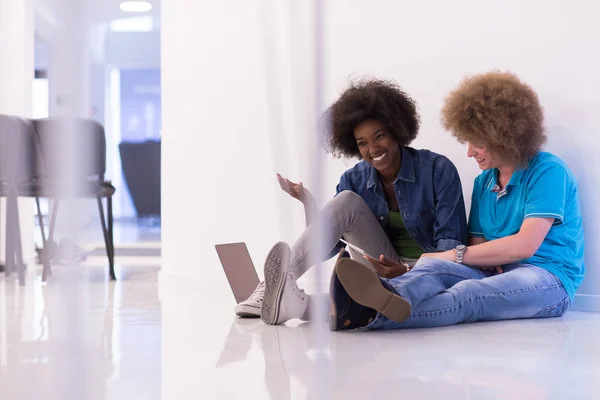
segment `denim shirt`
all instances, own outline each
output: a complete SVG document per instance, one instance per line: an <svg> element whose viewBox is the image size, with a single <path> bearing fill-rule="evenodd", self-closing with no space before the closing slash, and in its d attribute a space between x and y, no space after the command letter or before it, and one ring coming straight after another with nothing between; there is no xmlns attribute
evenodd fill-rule
<svg viewBox="0 0 600 400"><path fill-rule="evenodd" d="M396 194L399 210L407 230L425 252L436 252L454 249L458 244L467 244L467 229L466 214L461 183L456 166L446 157L427 150L419 150L408 147L401 147L402 161L401 168L393 185ZM389 209L378 172L373 166L363 160L343 174L337 187L337 193L347 190L357 193L366 203L382 226L386 226ZM330 255L335 255L343 245L340 241Z"/></svg>

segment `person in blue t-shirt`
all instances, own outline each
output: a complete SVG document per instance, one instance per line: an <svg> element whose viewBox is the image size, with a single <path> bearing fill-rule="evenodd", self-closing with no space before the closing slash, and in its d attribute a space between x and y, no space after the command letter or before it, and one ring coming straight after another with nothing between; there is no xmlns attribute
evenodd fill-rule
<svg viewBox="0 0 600 400"><path fill-rule="evenodd" d="M338 260L331 286L333 310L344 314L346 319L367 321L366 329L388 329L442 326L474 321L553 317L564 315L584 277L584 236L576 180L568 166L559 157L540 150L546 139L543 122L543 112L535 92L512 73L491 72L467 78L446 99L442 114L442 122L445 128L462 143L467 143L467 155L475 160L483 171L475 180L468 226L470 243L445 252L423 254L412 270L397 278L383 279L349 259Z"/></svg>

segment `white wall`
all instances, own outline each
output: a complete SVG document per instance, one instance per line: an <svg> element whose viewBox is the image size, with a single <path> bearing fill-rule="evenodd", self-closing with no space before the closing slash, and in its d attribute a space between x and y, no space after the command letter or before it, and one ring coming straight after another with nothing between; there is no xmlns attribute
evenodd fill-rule
<svg viewBox="0 0 600 400"><path fill-rule="evenodd" d="M212 279L226 285L214 248L215 243L246 241L256 261L262 260L270 246L294 224L302 225L301 207L280 192L274 175L278 171L296 179L307 174L299 171L308 167L294 161L304 155L293 151L290 136L310 133L306 120L294 120L293 108L298 107L306 116L311 110L309 80L289 80L290 73L305 77L310 74L310 54L291 68L291 58L276 53L272 59L265 61L266 44L279 49L276 37L291 35L286 24L275 25L269 29L259 26L258 2L236 2L236 13L231 13L231 5L216 2L195 4L175 3L163 8L162 24L163 102L163 221L163 247L167 261L162 269L168 273L201 275L205 285L212 285ZM291 13L289 8L275 9L265 7L266 11L289 21ZM293 57L301 59L304 53L305 38L299 37ZM261 36L270 36L274 40L263 43ZM304 8L293 13L301 19ZM272 80L267 87L266 73ZM294 235L289 234L285 239L292 240ZM282 2L270 2L274 7ZM272 66L281 64L281 70Z"/></svg>
<svg viewBox="0 0 600 400"><path fill-rule="evenodd" d="M292 240L302 229L301 208L279 191L274 178L276 170L309 182L311 164L306 163L310 148L305 139L310 137L312 119L313 49L310 7L287 2L234 2L236 13L231 13L232 3L171 1L164 6L162 20L163 104L163 276L198 277L200 286L227 285L213 248L215 243L246 240L259 270L266 251L278 239ZM370 75L396 79L418 101L424 121L416 145L447 154L459 167L467 201L478 169L465 155L465 150L439 125L439 113L444 96L466 75L498 68L514 71L537 90L546 112L549 141L547 148L565 159L581 180L582 203L586 222L588 275L580 293L600 296L600 274L594 268L599 255L595 247L600 219L593 207L599 160L592 154L599 148L594 135L600 126L598 91L600 87L598 41L600 29L594 24L600 5L592 1L508 1L496 3L471 0L415 2L340 0L326 3L326 76L324 92L327 100L332 102L349 78ZM328 188L325 198L332 194L340 173L350 164L331 160L323 176ZM227 291L223 297L232 302Z"/></svg>

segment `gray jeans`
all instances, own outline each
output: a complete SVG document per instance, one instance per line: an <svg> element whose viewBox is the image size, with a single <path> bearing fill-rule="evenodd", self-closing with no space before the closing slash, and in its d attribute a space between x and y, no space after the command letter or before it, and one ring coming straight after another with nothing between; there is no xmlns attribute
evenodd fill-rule
<svg viewBox="0 0 600 400"><path fill-rule="evenodd" d="M397 261L403 261L412 266L418 260L403 258L397 253L384 230L362 198L354 192L344 191L329 201L317 217L305 230L293 246L291 250L291 261L290 270L296 278L300 277L313 265L318 261L323 260L336 245L341 237L347 241L362 249L368 254L377 258L382 254L387 258ZM350 249L351 257L373 269L369 262L363 258L360 253ZM318 248L320 254L315 254L315 248L313 239L319 229L322 233L322 238Z"/></svg>

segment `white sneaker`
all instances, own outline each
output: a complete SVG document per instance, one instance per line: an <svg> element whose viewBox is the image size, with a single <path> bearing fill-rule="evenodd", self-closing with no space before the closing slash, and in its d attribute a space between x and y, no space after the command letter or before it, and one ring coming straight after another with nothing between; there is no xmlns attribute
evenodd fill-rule
<svg viewBox="0 0 600 400"><path fill-rule="evenodd" d="M256 318L260 317L262 304L265 290L265 286L264 282L260 282L250 297L242 302L236 305L235 310L236 315L240 317L247 318Z"/></svg>
<svg viewBox="0 0 600 400"><path fill-rule="evenodd" d="M266 259L264 267L265 285L265 292L261 312L261 318L266 324L273 325L280 324L294 318L302 318L307 310L308 304L308 299L303 290L299 289L292 274L288 271L289 267L290 249L286 243L280 242L273 246Z"/></svg>

